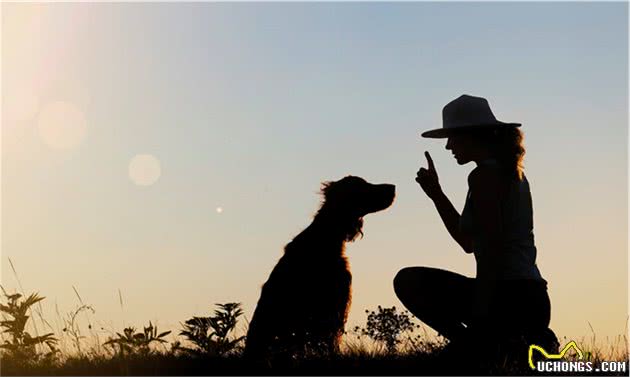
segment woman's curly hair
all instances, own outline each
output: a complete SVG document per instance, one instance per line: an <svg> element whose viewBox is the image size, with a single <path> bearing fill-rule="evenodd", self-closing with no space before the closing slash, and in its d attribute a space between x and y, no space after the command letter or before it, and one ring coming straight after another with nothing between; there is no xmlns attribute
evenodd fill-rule
<svg viewBox="0 0 630 377"><path fill-rule="evenodd" d="M482 131L478 130L470 133L471 136L477 139L489 147L493 156L502 164L505 175L511 178L515 178L521 180L523 176L524 167L523 163L525 152L523 131L515 127L504 126Z"/></svg>

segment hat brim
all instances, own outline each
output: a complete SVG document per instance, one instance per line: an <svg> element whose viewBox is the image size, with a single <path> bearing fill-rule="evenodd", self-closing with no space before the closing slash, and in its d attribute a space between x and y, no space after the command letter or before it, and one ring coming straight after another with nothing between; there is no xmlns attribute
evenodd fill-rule
<svg viewBox="0 0 630 377"><path fill-rule="evenodd" d="M511 123L497 122L499 123L487 124L463 125L463 126L444 128L440 128L426 131L421 134L422 137L429 138L447 138L456 133L463 130L480 130L489 129L507 126L510 127L519 127L522 125L519 123Z"/></svg>

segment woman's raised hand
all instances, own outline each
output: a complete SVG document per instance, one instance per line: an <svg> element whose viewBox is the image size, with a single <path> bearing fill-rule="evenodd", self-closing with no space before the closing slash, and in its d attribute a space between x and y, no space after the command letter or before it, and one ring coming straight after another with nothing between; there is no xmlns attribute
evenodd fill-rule
<svg viewBox="0 0 630 377"><path fill-rule="evenodd" d="M428 164L428 168L421 167L417 174L416 180L427 195L432 199L436 197L442 191L439 183L439 179L432 159L429 153L425 150L425 154Z"/></svg>

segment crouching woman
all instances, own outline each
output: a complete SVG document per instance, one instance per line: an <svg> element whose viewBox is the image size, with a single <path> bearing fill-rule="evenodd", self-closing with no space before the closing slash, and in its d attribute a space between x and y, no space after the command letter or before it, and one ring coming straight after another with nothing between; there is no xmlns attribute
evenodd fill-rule
<svg viewBox="0 0 630 377"><path fill-rule="evenodd" d="M429 153L425 151L428 167L419 169L416 179L422 189L432 201L449 233L465 252L474 255L476 263L476 278L470 278L454 272L428 267L408 267L399 271L394 281L395 292L404 305L417 317L451 342L464 339L473 332L486 339L524 335L546 347L552 353L557 345L557 339L549 327L551 306L546 283L536 264L536 247L534 241L532 201L529 183L523 171L523 135L517 123L506 123L496 120L485 98L463 95L443 108L443 128L423 132L422 137L447 138L446 149L451 151L459 166L473 161L477 166L468 177L468 192L461 216L441 188L436 169Z"/></svg>

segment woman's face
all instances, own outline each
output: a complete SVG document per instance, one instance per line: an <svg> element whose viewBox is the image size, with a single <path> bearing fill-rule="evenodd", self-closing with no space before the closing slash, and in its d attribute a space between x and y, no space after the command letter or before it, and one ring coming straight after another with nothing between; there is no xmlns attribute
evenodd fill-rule
<svg viewBox="0 0 630 377"><path fill-rule="evenodd" d="M447 138L447 143L445 148L452 151L454 157L459 165L464 165L471 161L479 159L485 148L478 144L476 140L471 137L464 134L455 134Z"/></svg>

